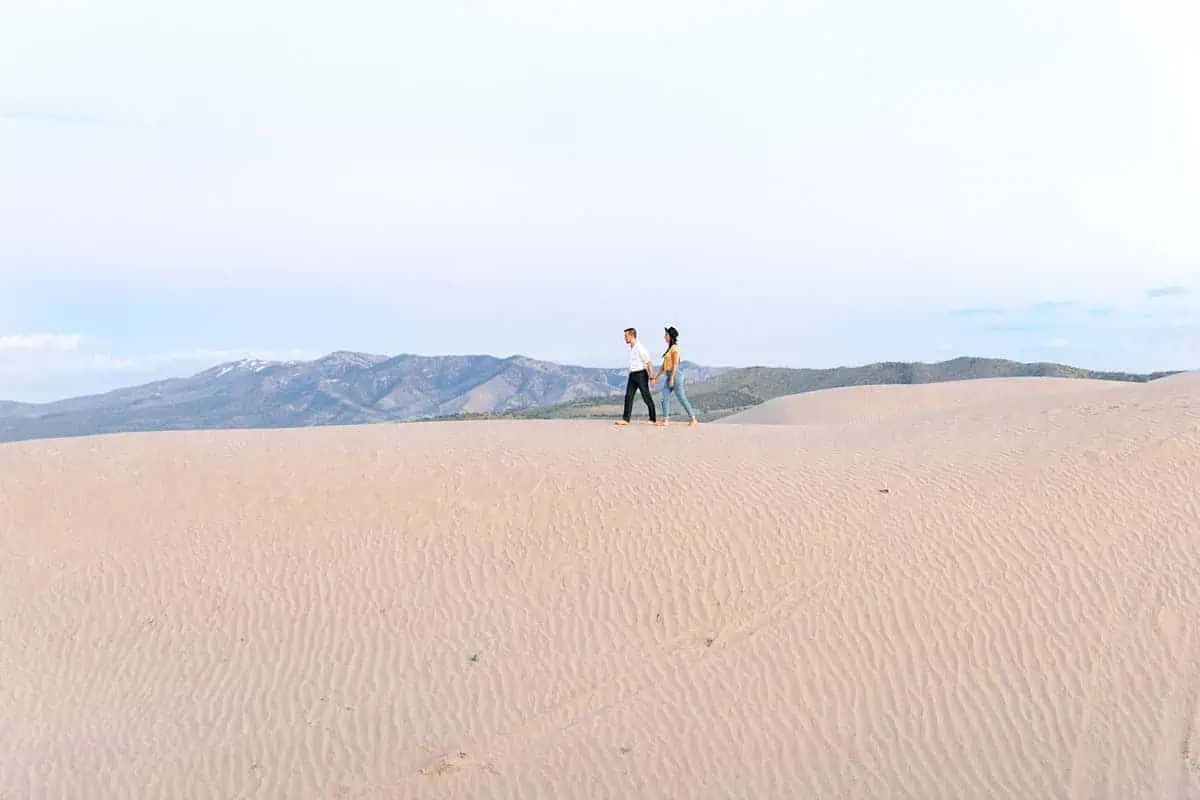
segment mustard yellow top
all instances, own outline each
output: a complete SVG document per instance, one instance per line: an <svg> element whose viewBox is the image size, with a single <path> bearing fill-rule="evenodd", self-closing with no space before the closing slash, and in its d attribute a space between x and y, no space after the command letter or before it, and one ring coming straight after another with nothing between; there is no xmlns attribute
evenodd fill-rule
<svg viewBox="0 0 1200 800"><path fill-rule="evenodd" d="M678 369L680 362L680 354L678 345L672 345L665 354L663 359L661 371L666 374L672 374Z"/></svg>

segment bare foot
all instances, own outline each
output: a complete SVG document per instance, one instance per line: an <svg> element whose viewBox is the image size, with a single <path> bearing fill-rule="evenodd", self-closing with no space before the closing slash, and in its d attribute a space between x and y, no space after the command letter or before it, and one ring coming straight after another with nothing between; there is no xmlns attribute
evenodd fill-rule
<svg viewBox="0 0 1200 800"><path fill-rule="evenodd" d="M615 427L625 427L629 426L630 423L626 421L621 420L614 423Z"/></svg>
<svg viewBox="0 0 1200 800"><path fill-rule="evenodd" d="M669 425L671 421L667 420L664 420L657 423L660 427L665 427Z"/></svg>
<svg viewBox="0 0 1200 800"><path fill-rule="evenodd" d="M689 425L689 427L693 427L697 425L698 423L698 419L694 417L690 420Z"/></svg>

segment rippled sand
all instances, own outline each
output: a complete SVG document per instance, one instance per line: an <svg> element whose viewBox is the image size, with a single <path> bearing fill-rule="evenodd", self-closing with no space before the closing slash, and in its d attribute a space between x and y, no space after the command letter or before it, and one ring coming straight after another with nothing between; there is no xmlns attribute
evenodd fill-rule
<svg viewBox="0 0 1200 800"><path fill-rule="evenodd" d="M473 422L278 431L150 434L0 445L0 798L611 798L1200 798L1200 377L1187 375L1147 385L1006 381L840 390L777 402L771 425L730 424L617 430L605 422Z"/></svg>

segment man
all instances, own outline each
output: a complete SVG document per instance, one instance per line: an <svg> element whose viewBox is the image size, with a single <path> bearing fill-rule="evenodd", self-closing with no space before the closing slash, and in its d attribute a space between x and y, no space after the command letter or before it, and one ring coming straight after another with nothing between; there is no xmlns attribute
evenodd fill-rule
<svg viewBox="0 0 1200 800"><path fill-rule="evenodd" d="M629 349L629 373L625 395L623 419L615 424L622 427L630 424L635 393L640 391L648 409L650 423L656 423L656 411L650 392L650 382L653 378L653 368L649 352L637 339L637 330L631 327L624 330L624 339Z"/></svg>

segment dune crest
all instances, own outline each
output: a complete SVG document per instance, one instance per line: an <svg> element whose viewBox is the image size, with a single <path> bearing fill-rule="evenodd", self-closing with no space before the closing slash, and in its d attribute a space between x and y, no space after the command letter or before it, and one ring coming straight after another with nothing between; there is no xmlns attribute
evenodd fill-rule
<svg viewBox="0 0 1200 800"><path fill-rule="evenodd" d="M127 435L0 445L0 797L363 797L609 797L1200 798L1200 379L1188 374L1146 385L1012 380L843 390L777 401L728 424L614 431L608 422L469 422L312 429Z"/></svg>
<svg viewBox="0 0 1200 800"><path fill-rule="evenodd" d="M1141 385L1114 381L1033 377L1029 378L987 378L923 384L869 385L836 388L774 398L754 407L716 421L725 424L823 425L875 423L932 413L960 410L980 411L989 407L1011 408L1014 403L1043 403L1048 396L1092 395L1106 390L1120 391Z"/></svg>

